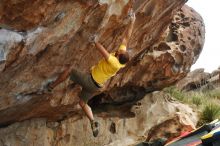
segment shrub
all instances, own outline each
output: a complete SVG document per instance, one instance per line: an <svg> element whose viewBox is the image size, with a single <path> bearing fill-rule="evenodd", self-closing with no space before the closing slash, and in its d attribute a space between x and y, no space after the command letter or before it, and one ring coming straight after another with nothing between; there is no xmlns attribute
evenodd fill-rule
<svg viewBox="0 0 220 146"><path fill-rule="evenodd" d="M200 96L195 96L197 95L193 96L192 97L192 103L198 106L202 103L202 98L204 97Z"/></svg>
<svg viewBox="0 0 220 146"><path fill-rule="evenodd" d="M206 122L210 122L218 118L219 118L220 114L220 106L214 103L210 103L206 105L205 105L204 109L202 111L201 116L201 120L204 122L202 123Z"/></svg>

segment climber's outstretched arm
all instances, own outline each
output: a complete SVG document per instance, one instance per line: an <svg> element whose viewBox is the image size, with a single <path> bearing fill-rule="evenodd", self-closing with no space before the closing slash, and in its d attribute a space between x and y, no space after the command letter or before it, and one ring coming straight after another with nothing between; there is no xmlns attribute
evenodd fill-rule
<svg viewBox="0 0 220 146"><path fill-rule="evenodd" d="M122 44L126 46L127 46L129 40L131 36L134 26L135 20L136 20L135 13L132 13L130 17L132 17L129 19L131 19L128 27L125 33L125 35L122 41Z"/></svg>
<svg viewBox="0 0 220 146"><path fill-rule="evenodd" d="M58 77L55 81L49 84L49 88L53 88L52 89L54 88L59 84L68 78L72 68L69 66L67 66L64 70Z"/></svg>
<svg viewBox="0 0 220 146"><path fill-rule="evenodd" d="M95 45L98 50L106 60L108 59L110 54L109 53L104 47L104 45L103 47L100 43L96 42L95 41Z"/></svg>

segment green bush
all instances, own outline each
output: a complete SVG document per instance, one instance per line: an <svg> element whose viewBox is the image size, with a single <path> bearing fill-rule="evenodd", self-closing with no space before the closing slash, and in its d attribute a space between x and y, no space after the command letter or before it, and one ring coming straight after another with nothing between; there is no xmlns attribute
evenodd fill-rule
<svg viewBox="0 0 220 146"><path fill-rule="evenodd" d="M210 122L220 117L220 106L214 103L210 103L206 105L205 105L203 110L202 111L201 116L201 120L204 122L202 123Z"/></svg>
<svg viewBox="0 0 220 146"><path fill-rule="evenodd" d="M193 96L192 97L192 103L198 106L201 104L202 104L202 98L204 97L200 96L195 96L197 95Z"/></svg>

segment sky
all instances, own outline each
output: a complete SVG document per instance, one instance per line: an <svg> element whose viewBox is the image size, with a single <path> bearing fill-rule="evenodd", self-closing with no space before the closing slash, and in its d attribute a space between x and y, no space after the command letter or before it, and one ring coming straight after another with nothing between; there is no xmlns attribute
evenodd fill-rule
<svg viewBox="0 0 220 146"><path fill-rule="evenodd" d="M199 58L195 64L191 67L191 71L192 70L199 68L205 68L205 71L210 73L220 67L220 0L188 0L187 5L191 7L199 13L203 18L205 25L206 32L205 37L205 42L202 53L201 53Z"/></svg>

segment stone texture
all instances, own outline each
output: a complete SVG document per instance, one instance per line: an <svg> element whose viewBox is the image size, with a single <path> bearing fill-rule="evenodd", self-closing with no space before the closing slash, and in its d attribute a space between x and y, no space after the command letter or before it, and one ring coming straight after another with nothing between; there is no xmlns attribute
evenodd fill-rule
<svg viewBox="0 0 220 146"><path fill-rule="evenodd" d="M33 145L38 146L98 146L124 146L133 145L139 141L147 139L152 140L158 137L164 137L169 138L178 135L185 130L190 130L194 128L197 121L197 114L188 106L173 100L170 96L161 92L154 92L154 93L147 95L141 100L132 106L131 110L135 115L135 117L122 119L118 118L111 118L105 117L104 112L98 119L101 124L100 136L94 139L91 135L91 131L89 122L87 118L80 116L68 119L58 122L47 122L43 119L34 119L23 122L13 124L6 128L2 128L0 131L0 146L6 145L27 146Z"/></svg>
<svg viewBox="0 0 220 146"><path fill-rule="evenodd" d="M205 30L202 18L192 9L184 5L185 0L139 0L135 1L129 0L116 1L108 0L66 0L62 1L56 0L2 0L0 4L0 106L0 126L4 127L16 122L32 119L24 122L15 124L1 130L1 143L6 144L29 145L35 142L38 145L72 145L74 141L79 145L95 145L104 144L115 145L126 140L131 144L135 141L134 135L143 136L153 139L161 133L146 135L152 130L163 127L163 122L177 123L178 127L189 127L180 119L184 118L178 114L173 115L170 113L178 113L177 106L168 103L167 98L151 97L147 99L146 105L140 106L145 110L138 119L138 109L133 109L136 102L140 100L148 93L171 85L183 78L189 71L191 66L197 59L203 47ZM127 26L126 17L131 6L137 15L134 30L129 43L129 50L132 59L125 68L109 81L103 89L89 102L103 126L100 137L96 140L92 139L89 125L78 104L78 94L80 90L80 86L72 87L71 81L67 80L55 88L52 94L41 92L46 84L58 77L67 65L71 66L87 73L93 65L97 63L101 56L92 45L88 43L88 39L91 34L97 33L99 41L111 52L116 50L120 43ZM145 115L156 118L145 119ZM37 120L33 118L45 118L45 120ZM177 126L173 133L178 133ZM48 122L55 122L55 124L48 124ZM18 134L11 131L16 131L18 128ZM150 105L151 101L155 108ZM110 128L110 132L105 130Z"/></svg>
<svg viewBox="0 0 220 146"><path fill-rule="evenodd" d="M191 90L196 89L206 84L207 84L207 80L210 78L210 74L205 72L203 68L199 69L197 69L187 74L187 76L176 84L177 88L179 88L179 89L188 91Z"/></svg>
<svg viewBox="0 0 220 146"><path fill-rule="evenodd" d="M0 22L2 29L5 33L0 35L10 34L13 38L2 40L3 47L1 64L0 81L0 125L6 125L14 122L37 117L45 117L50 120L60 120L65 119L66 115L75 115L80 112L80 108L77 108L79 87L72 89L69 80L61 84L54 90L53 94L42 94L42 90L48 82L55 79L62 71L68 63L74 67L86 73L101 57L92 45L88 44L88 38L90 34L97 33L99 36L99 41L106 47L108 51L114 51L120 43L126 28L125 18L130 8L133 7L137 18L129 46L132 59L125 69L121 70L119 74L110 81L102 91L100 95L91 102L97 104L102 101L112 104L120 102L125 103L131 101L135 101L143 97L147 93L152 91L161 89L174 83L185 76L193 62L196 60L202 48L204 40L204 25L201 17L193 10L186 6L184 7L173 16L176 11L184 4L185 0L175 1L174 0L168 1L161 0L143 1L139 0L134 2L126 0L122 1L58 1L53 0L47 1L40 0L34 1L13 1L2 1L0 4ZM110 101L102 99L107 96ZM128 112L126 116L130 115Z"/></svg>
<svg viewBox="0 0 220 146"><path fill-rule="evenodd" d="M78 113L76 106L78 99L76 95L79 89L71 90L67 81L56 88L52 95L45 94L41 94L42 89L48 81L53 80L62 71L66 64L70 64L82 71L88 71L90 67L96 63L101 56L97 53L94 53L94 46L89 45L87 41L89 34L98 32L100 36L100 42L111 51L115 50L121 39L126 26L122 22L132 4L130 1L107 3L100 1L98 5L90 5L75 1L60 1L42 2L38 1L31 4L26 4L36 18L30 19L27 15L28 10L18 7L26 1L14 2L13 6L11 0L0 4L4 11L1 14L1 23L23 32L10 31L6 33L13 33L18 41L11 40L13 48L6 49L2 63L3 68L0 74L0 98L1 107L0 118L1 116L0 124L6 124L34 117L46 117L52 120L62 119L66 117L64 113ZM119 73L116 77L111 80L103 90L112 102L126 102L132 100L136 100L142 97L144 93L163 88L172 84L186 75L190 67L197 57L202 48L204 37L204 26L201 17L190 8L185 7L176 14L172 22L168 28L166 27L169 23L172 17L172 12L182 5L184 1L149 1L142 3L137 2L133 5L137 15L134 32L129 45L131 48L130 53L133 58L126 68ZM6 8L12 6L14 11L7 17ZM41 6L42 12L33 8ZM54 5L43 10L43 8L50 4ZM43 12L47 15L38 18ZM122 9L112 9L117 6ZM19 16L17 11L22 11ZM19 22L16 17L20 18ZM135 94L140 91L139 95ZM28 21L20 21L24 19ZM162 33L166 28L166 32ZM7 43L8 39L3 44Z"/></svg>
<svg viewBox="0 0 220 146"><path fill-rule="evenodd" d="M210 74L211 78L210 76L210 79L208 79L208 82L214 84L218 85L219 83L220 85L220 69L219 68L215 70L211 73Z"/></svg>
<svg viewBox="0 0 220 146"><path fill-rule="evenodd" d="M219 77L220 70L214 70L212 73L204 72L204 69L203 68L199 69L194 70L187 74L187 76L181 80L175 86L181 90L190 91L190 90L203 89L214 89L214 86L220 83L220 75Z"/></svg>
<svg viewBox="0 0 220 146"><path fill-rule="evenodd" d="M202 49L204 42L204 25L201 18L195 11L185 5L181 10L176 13L171 23L164 32L161 36L158 41L146 49L128 65L126 69L125 69L114 78L110 82L108 86L109 92L108 92L111 101L119 101L132 100L134 96L137 98L142 96L141 92L142 93L150 92L155 90L159 90L165 87L173 84L183 78L190 70L191 65L197 60L200 53ZM130 92L126 92L128 88Z"/></svg>

